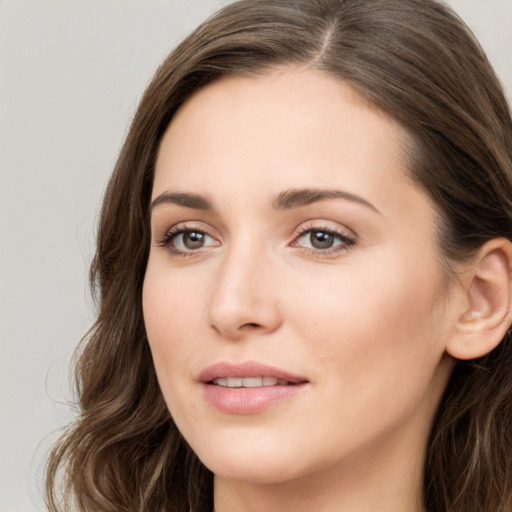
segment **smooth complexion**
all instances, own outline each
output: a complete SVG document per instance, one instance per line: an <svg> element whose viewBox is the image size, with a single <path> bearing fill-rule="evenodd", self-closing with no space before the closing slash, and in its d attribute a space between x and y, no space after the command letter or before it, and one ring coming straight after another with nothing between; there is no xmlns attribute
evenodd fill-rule
<svg viewBox="0 0 512 512"><path fill-rule="evenodd" d="M163 138L156 166L151 215L152 243L144 286L143 304L147 332L161 389L178 428L205 465L215 473L215 507L217 512L266 511L420 511L423 454L431 422L452 367L445 350L461 307L456 290L448 293L436 239L436 213L428 197L408 179L404 151L407 137L394 121L367 104L348 85L320 72L302 68L280 68L254 78L233 77L220 80L199 91L178 112ZM279 391L250 390L219 388L213 381L216 371L252 379L260 363L297 378L279 398Z"/></svg>

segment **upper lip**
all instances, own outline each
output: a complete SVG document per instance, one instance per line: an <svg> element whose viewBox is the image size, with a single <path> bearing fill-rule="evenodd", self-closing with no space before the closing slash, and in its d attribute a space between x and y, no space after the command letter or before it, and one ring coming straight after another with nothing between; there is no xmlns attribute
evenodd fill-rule
<svg viewBox="0 0 512 512"><path fill-rule="evenodd" d="M218 362L208 367L200 373L198 380L203 383L208 383L218 378L241 377L273 377L295 384L307 382L306 378L289 372L273 366L253 361L239 362L241 363L223 362Z"/></svg>

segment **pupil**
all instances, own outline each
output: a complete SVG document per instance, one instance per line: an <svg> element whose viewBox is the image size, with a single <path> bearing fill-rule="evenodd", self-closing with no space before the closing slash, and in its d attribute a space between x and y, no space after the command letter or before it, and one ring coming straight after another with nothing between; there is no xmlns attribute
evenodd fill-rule
<svg viewBox="0 0 512 512"><path fill-rule="evenodd" d="M321 231L313 231L310 236L311 245L315 248L320 249L324 249L331 248L333 244L334 240L333 235L329 233Z"/></svg>
<svg viewBox="0 0 512 512"><path fill-rule="evenodd" d="M201 248L204 244L204 234L199 232L188 232L183 235L183 242L185 246L189 249L196 249Z"/></svg>

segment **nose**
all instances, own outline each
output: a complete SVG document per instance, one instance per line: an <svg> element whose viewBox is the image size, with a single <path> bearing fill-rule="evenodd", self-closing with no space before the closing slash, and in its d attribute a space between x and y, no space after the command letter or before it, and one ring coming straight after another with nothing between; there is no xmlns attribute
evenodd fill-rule
<svg viewBox="0 0 512 512"><path fill-rule="evenodd" d="M223 259L216 279L209 306L209 318L210 326L218 333L230 340L238 340L250 335L258 335L271 334L279 328L282 322L278 297L278 278L272 264L260 254L256 254L248 250L234 250Z"/></svg>

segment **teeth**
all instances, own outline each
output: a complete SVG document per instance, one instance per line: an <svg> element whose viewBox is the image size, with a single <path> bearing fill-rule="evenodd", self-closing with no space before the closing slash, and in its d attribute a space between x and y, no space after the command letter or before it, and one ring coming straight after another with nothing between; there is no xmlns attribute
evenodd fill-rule
<svg viewBox="0 0 512 512"><path fill-rule="evenodd" d="M278 383L278 379L274 377L264 377L263 376L262 381L263 386L273 386L277 384Z"/></svg>
<svg viewBox="0 0 512 512"><path fill-rule="evenodd" d="M262 385L262 379L261 377L257 377L255 378L244 378L242 379L242 383L243 387L261 387Z"/></svg>
<svg viewBox="0 0 512 512"><path fill-rule="evenodd" d="M233 377L223 378L219 378L213 379L213 383L220 386L225 387L237 388L242 387L250 388L266 386L266 387L278 385L282 386L290 384L287 381L268 376L266 377L255 377L237 378Z"/></svg>

